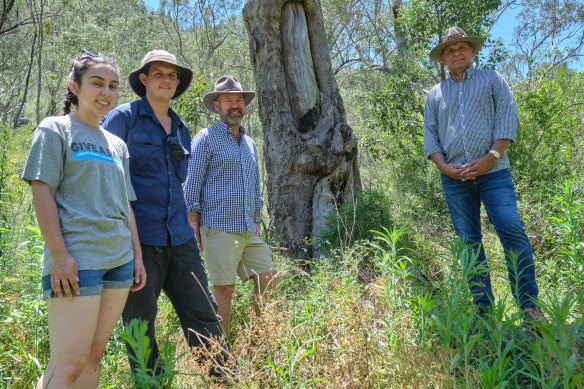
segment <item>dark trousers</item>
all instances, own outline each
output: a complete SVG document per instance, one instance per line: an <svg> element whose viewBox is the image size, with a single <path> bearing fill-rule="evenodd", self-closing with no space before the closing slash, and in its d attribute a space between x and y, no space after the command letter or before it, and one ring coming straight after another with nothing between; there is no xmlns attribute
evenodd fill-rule
<svg viewBox="0 0 584 389"><path fill-rule="evenodd" d="M147 366L152 369L159 355L159 349L156 342L155 333L155 320L157 313L157 301L162 289L171 301L179 319L186 339L190 347L200 346L201 342L196 333L209 337L212 335L218 337L222 335L220 323L216 314L217 306L215 299L209 287L204 264L194 238L183 244L176 247L141 245L143 260L147 276L147 283L142 290L130 293L122 315L124 324L135 318L149 321L146 334L149 338L151 351ZM133 371L135 367L135 362L129 360ZM127 344L129 352L133 353Z"/></svg>

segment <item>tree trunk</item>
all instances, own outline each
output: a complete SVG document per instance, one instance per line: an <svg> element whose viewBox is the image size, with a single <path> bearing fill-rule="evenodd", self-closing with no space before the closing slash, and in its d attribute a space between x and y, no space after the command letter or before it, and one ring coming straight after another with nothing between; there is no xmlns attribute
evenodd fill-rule
<svg viewBox="0 0 584 389"><path fill-rule="evenodd" d="M268 198L268 209L274 237L278 238L290 257L307 260L318 254L311 243L325 225L325 215L345 203L354 199L355 192L361 190L357 153L357 139L346 121L343 103L333 75L328 44L319 0L301 0L294 2L283 0L247 0L243 10L243 15L250 40L251 60L255 77L259 108L264 137L264 152Z"/></svg>

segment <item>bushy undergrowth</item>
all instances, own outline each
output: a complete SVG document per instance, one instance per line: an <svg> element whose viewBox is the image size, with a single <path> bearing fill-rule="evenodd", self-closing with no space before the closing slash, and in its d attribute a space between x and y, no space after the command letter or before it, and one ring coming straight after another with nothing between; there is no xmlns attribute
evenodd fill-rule
<svg viewBox="0 0 584 389"><path fill-rule="evenodd" d="M485 227L485 242L497 300L493 311L483 318L477 313L468 290L467 279L476 269L464 243L453 239L446 213L415 206L409 217L397 215L405 208L421 203L411 194L399 196L390 190L365 192L356 206L347 206L340 211L341 221L331 217L330 254L320 259L309 273L298 268L274 250L281 281L275 293L266 300L259 317L250 308L251 287L243 283L237 286L228 368L234 373L218 381L208 375L214 359L203 357L218 350L189 351L174 312L166 297L161 299L157 324L160 345L168 341L167 360L173 388L209 387L279 388L476 387L583 388L583 324L582 259L584 224L582 181L577 178L560 182L549 193L520 197L520 208L535 249L541 301L549 323L526 323L512 298L499 245L491 228ZM22 145L30 141L30 131L4 129L2 145L2 199L2 234L0 268L0 388L32 388L47 363L49 349L45 307L40 297L40 248L43 242L34 220L28 187L18 179L25 156ZM120 328L113 334L103 359L100 388L133 388L123 340L131 336ZM525 202L538 197L539 203Z"/></svg>
<svg viewBox="0 0 584 389"><path fill-rule="evenodd" d="M317 241L317 245L328 252L335 249L342 249L352 246L355 242L363 240L370 240L373 236L372 230L385 226L389 227L393 224L389 210L390 205L386 196L382 193L378 191L367 191L357 194L356 202L349 202L339 207L337 212L332 212L327 215L325 228L321 231Z"/></svg>

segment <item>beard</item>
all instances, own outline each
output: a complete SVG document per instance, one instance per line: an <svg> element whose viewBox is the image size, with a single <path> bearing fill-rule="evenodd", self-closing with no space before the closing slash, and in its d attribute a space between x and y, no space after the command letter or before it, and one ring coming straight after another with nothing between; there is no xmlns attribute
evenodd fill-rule
<svg viewBox="0 0 584 389"><path fill-rule="evenodd" d="M238 125L242 122L245 111L244 110L234 109L235 110L230 110L226 112L223 112L219 110L219 113L221 121L230 125ZM232 113L239 113L242 115L238 116L234 116L236 117L231 116Z"/></svg>

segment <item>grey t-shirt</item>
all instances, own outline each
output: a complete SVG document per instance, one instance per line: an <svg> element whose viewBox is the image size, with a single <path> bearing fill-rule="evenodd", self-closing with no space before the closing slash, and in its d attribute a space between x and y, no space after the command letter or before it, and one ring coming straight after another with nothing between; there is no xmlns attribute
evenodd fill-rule
<svg viewBox="0 0 584 389"><path fill-rule="evenodd" d="M69 254L76 260L79 270L96 270L111 269L122 265L134 259L129 228L130 214L128 202L136 199L129 175L129 155L126 145L122 140L106 131L88 126L69 116L48 117L40 123L35 132L31 148L22 177L29 185L32 180L39 180L56 189L55 197L63 238ZM50 275L51 259L45 244L43 258L42 276Z"/></svg>

